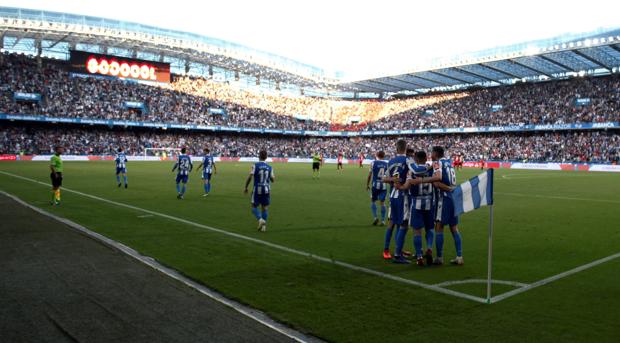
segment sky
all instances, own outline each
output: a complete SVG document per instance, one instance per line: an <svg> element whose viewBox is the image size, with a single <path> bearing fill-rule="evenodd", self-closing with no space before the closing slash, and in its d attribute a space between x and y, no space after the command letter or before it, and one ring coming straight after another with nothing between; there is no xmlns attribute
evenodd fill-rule
<svg viewBox="0 0 620 343"><path fill-rule="evenodd" d="M353 1L345 0L221 0L217 1L105 0L2 0L2 6L40 9L111 18L201 34L230 41L273 53L322 68L330 72L340 71L353 78L369 75L397 73L438 57L452 56L468 52L538 39L554 37L566 33L580 33L603 27L620 28L620 1L600 0L577 1L543 0L436 0L432 1L406 0Z"/></svg>

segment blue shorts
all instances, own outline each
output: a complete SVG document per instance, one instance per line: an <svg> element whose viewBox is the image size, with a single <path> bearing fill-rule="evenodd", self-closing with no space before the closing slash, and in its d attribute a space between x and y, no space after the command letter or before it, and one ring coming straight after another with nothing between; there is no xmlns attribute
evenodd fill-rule
<svg viewBox="0 0 620 343"><path fill-rule="evenodd" d="M392 223L396 225L400 225L404 223L405 219L404 220L405 214L405 200L403 196L398 198L390 198L391 220Z"/></svg>
<svg viewBox="0 0 620 343"><path fill-rule="evenodd" d="M454 206L452 198L448 196L439 196L435 208L435 221L439 222L443 225L447 225L452 226L458 225L459 221L458 216L454 216Z"/></svg>
<svg viewBox="0 0 620 343"><path fill-rule="evenodd" d="M212 175L212 173L207 172L203 172L202 177L202 179L206 180L210 180Z"/></svg>
<svg viewBox="0 0 620 343"><path fill-rule="evenodd" d="M270 195L269 193L265 194L257 194L254 192L252 192L251 202L253 206L257 206L261 205L262 206L266 206L270 205Z"/></svg>
<svg viewBox="0 0 620 343"><path fill-rule="evenodd" d="M416 209L414 204L412 203L410 213L410 226L417 230L424 228L427 230L431 230L434 229L434 210L424 210Z"/></svg>
<svg viewBox="0 0 620 343"><path fill-rule="evenodd" d="M181 183L179 182L186 183L188 182L189 175L185 175L177 174L176 179L176 183Z"/></svg>
<svg viewBox="0 0 620 343"><path fill-rule="evenodd" d="M126 173L126 168L121 168L117 167L116 169L116 173L117 175L121 173Z"/></svg>
<svg viewBox="0 0 620 343"><path fill-rule="evenodd" d="M383 190L372 188L371 189L371 200L372 202L379 201L384 202L386 198L387 192L387 190Z"/></svg>

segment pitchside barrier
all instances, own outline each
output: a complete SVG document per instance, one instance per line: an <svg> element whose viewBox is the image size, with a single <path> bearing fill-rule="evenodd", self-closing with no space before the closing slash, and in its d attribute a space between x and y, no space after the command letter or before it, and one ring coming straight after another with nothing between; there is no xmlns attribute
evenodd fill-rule
<svg viewBox="0 0 620 343"><path fill-rule="evenodd" d="M484 168L507 169L538 170L590 171L599 172L620 172L620 165L588 163L559 163L555 162L543 163L514 162L498 161L484 161ZM49 161L52 155L20 155L6 154L0 156L0 161ZM62 155L63 161L100 161L105 160L110 161L114 160L114 156L104 155ZM257 162L259 158L253 157L214 157L215 162ZM312 163L312 158L269 158L267 162L286 163ZM129 161L173 161L174 159L169 157L147 156L126 156ZM481 161L464 161L463 167L481 168ZM360 161L356 159L343 159L343 163L357 165ZM337 159L325 159L324 163L331 164L337 164ZM201 156L192 156L192 161L201 162ZM363 162L364 165L369 165L372 160L366 158Z"/></svg>

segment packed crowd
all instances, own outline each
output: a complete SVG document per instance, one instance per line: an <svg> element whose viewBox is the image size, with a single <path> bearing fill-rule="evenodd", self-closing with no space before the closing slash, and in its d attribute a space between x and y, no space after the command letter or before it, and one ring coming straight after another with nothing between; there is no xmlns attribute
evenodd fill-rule
<svg viewBox="0 0 620 343"><path fill-rule="evenodd" d="M434 105L405 111L399 114L385 117L368 125L367 130L455 127L472 127L502 125L557 124L620 121L620 75L595 78L582 78L533 84L524 84L483 89L462 93L468 95L438 102ZM587 103L577 104L578 98Z"/></svg>
<svg viewBox="0 0 620 343"><path fill-rule="evenodd" d="M170 84L154 85L108 78L74 77L66 71L62 62L46 61L40 66L35 60L24 56L4 54L0 63L0 84L4 96L0 97L0 113L22 114L38 114L54 117L93 118L193 124L287 129L288 130L329 130L329 125L324 122L305 120L299 120L292 116L280 115L268 110L227 101L229 97L224 92L214 91L208 98L206 93L201 93L197 87L203 82L196 79L194 87L188 79L181 77ZM35 93L43 96L40 103L13 100L13 92ZM124 102L136 102L144 104L145 110L124 107ZM225 114L211 114L209 108L225 109Z"/></svg>
<svg viewBox="0 0 620 343"><path fill-rule="evenodd" d="M235 157L256 156L260 149L266 149L272 157L308 157L317 151L327 158L334 158L341 153L347 158L356 159L362 153L370 159L376 151L383 150L390 154L394 151L395 137L367 138L319 138L246 136L181 132L143 131L92 129L78 129L63 127L52 129L44 127L2 126L0 133L0 154L46 154L52 152L54 146L59 144L65 146L67 154L80 154L103 155L111 154L120 146L125 147L129 154L142 155L146 148L173 148L188 147L191 153L199 154L206 145L218 156ZM530 134L493 134L437 135L407 137L411 146L417 149L428 149L432 146L439 145L446 147L451 156L459 155L469 160L511 160L618 163L620 158L620 134L606 131L573 132Z"/></svg>
<svg viewBox="0 0 620 343"><path fill-rule="evenodd" d="M74 77L67 72L64 62L45 60L40 64L34 59L22 55L2 54L0 58L0 89L6 96L0 97L0 113L32 113L59 117L98 118L263 128L273 128L293 130L399 129L532 124L553 124L589 122L620 121L620 76L616 75L596 78L577 78L569 80L519 85L419 96L401 99L378 101L347 101L301 96L289 96L256 92L242 89L230 84L204 79L173 75L172 83L155 85L112 79ZM42 94L41 103L13 101L12 95L15 91ZM122 105L127 101L142 102L146 110L129 109ZM228 115L210 114L209 108L224 109ZM351 127L347 125L354 116L364 124ZM576 105L577 99L589 99L587 104Z"/></svg>

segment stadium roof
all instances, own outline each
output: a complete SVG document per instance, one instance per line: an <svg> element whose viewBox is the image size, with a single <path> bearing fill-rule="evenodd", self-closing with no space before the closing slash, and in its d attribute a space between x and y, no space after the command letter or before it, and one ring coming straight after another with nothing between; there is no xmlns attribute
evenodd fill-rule
<svg viewBox="0 0 620 343"><path fill-rule="evenodd" d="M9 37L15 38L12 42L13 46L25 39L31 40L33 44L46 49L53 49L61 43L67 43L71 46L83 44L106 48L113 48L150 54L158 58L173 57L189 63L196 62L240 71L257 76L268 77L275 80L293 83L303 86L324 87L335 82L324 77L324 71L319 68L270 53L254 49L238 44L206 36L111 19L47 11L6 7L0 7L0 38Z"/></svg>
<svg viewBox="0 0 620 343"><path fill-rule="evenodd" d="M177 69L215 66L271 80L285 82L302 87L348 92L421 94L432 91L447 91L477 86L488 87L515 83L519 81L537 81L583 75L599 75L620 72L620 29L606 29L501 47L434 61L431 65L420 66L397 75L380 75L366 80L341 80L326 77L322 69L279 56L222 40L195 34L109 19L55 12L4 7L0 7L0 43L6 45L1 48L9 49L21 44L30 45L31 50L49 54L66 55L69 48L88 46L103 53L119 54L123 51L128 52L131 57L180 63Z"/></svg>
<svg viewBox="0 0 620 343"><path fill-rule="evenodd" d="M614 30L600 30L590 33L567 35L555 38L530 42L477 52L466 56L438 61L432 66L419 68L400 74L342 83L341 85L365 92L397 93L402 92L414 94L435 91L460 89L473 86L495 86L514 83L520 81L541 81L572 76L601 75L620 72L620 29Z"/></svg>

